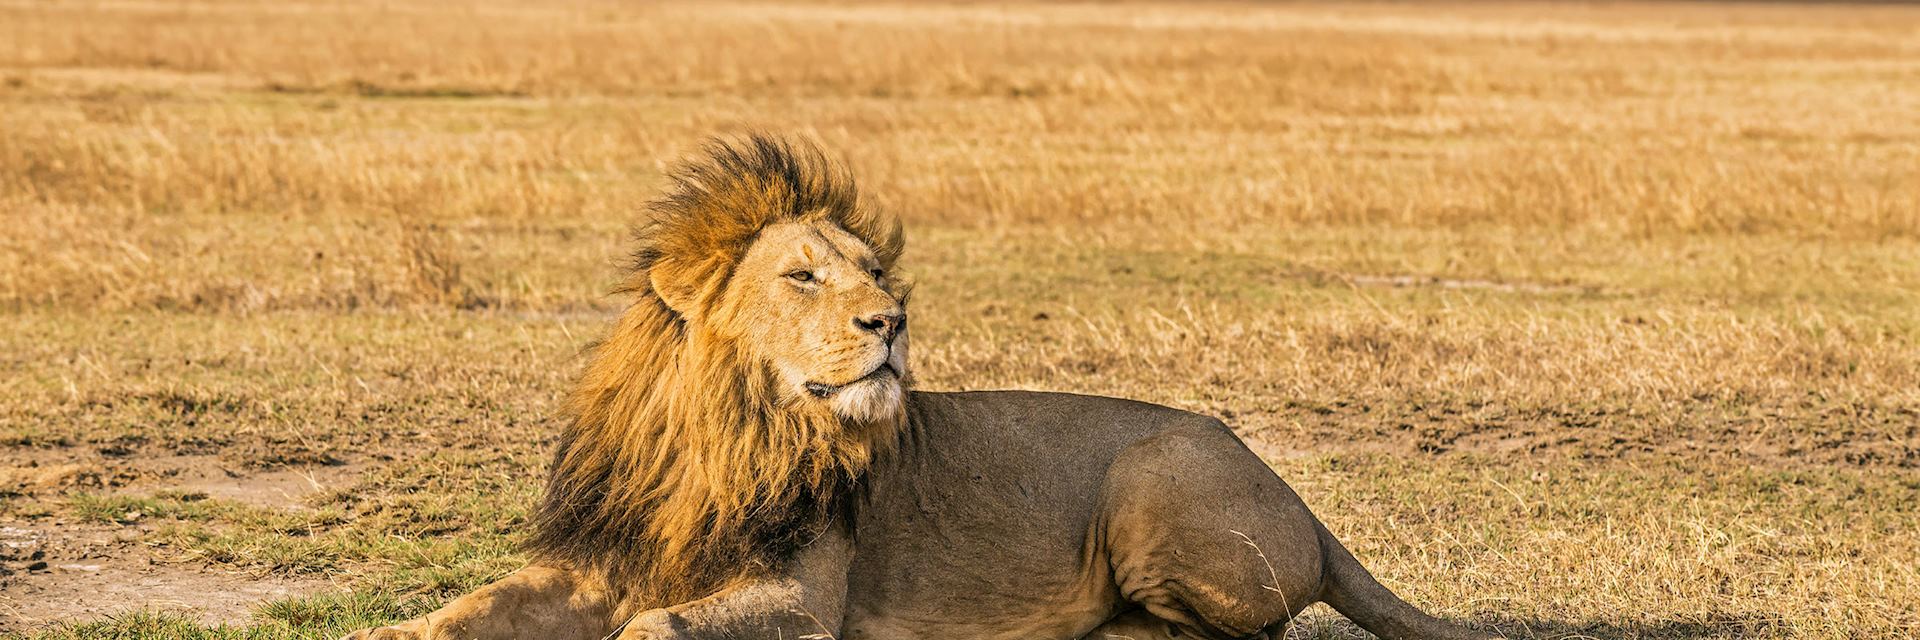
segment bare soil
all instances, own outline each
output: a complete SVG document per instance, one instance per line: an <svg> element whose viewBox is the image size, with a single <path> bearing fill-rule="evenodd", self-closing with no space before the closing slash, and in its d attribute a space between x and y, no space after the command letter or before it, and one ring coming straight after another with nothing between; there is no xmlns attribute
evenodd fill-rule
<svg viewBox="0 0 1920 640"><path fill-rule="evenodd" d="M79 522L34 510L10 508L0 519L0 633L29 630L58 622L84 620L136 610L162 611L186 615L206 624L242 623L259 603L332 589L327 580L242 572L220 567L145 541L157 526L144 522L121 524ZM0 451L0 487L8 501L27 504L58 499L68 491L89 491L134 494L171 491L239 502L257 507L300 510L305 498L352 477L359 467L345 466L292 467L253 473L222 463L217 456L126 457L115 460L85 449L10 447Z"/></svg>

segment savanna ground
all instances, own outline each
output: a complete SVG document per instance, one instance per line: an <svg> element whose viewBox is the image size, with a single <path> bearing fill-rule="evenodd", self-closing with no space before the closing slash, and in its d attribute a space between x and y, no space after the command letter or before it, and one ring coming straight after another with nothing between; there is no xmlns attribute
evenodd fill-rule
<svg viewBox="0 0 1920 640"><path fill-rule="evenodd" d="M1043 388L1135 397L1219 415L1235 424L1386 583L1437 613L1533 638L1901 638L1920 634L1920 8L1824 5L660 5L611 2L226 1L3 2L0 13L0 626L23 638L314 638L419 613L512 568L554 433L556 398L620 300L606 295L640 204L662 184L661 168L711 134L760 129L815 136L853 165L872 201L909 219L917 369L923 388ZM1365 635L1322 607L1295 627L1298 639Z"/></svg>

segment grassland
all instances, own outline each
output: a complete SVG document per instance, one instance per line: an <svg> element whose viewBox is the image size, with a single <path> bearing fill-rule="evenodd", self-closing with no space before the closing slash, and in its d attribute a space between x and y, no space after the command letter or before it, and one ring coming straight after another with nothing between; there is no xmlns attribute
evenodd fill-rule
<svg viewBox="0 0 1920 640"><path fill-rule="evenodd" d="M1386 583L1433 611L1528 638L1907 638L1920 629L1920 257L1920 7L1783 4L835 5L212 0L0 2L0 539L0 629L24 638L312 638L413 614L510 569L577 355L621 303L606 295L639 205L661 184L660 169L711 134L760 129L814 136L846 158L871 200L909 219L917 371L924 388L1043 388L1129 396L1221 415L1237 426ZM1295 629L1297 638L1359 638L1356 628L1318 608Z"/></svg>

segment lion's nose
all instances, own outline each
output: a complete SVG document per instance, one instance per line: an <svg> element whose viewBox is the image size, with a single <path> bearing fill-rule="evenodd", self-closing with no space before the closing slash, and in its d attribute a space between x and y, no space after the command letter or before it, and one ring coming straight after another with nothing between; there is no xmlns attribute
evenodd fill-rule
<svg viewBox="0 0 1920 640"><path fill-rule="evenodd" d="M877 334L885 341L891 341L904 327L906 320L905 313L889 312L865 317L856 317L853 322L859 329Z"/></svg>

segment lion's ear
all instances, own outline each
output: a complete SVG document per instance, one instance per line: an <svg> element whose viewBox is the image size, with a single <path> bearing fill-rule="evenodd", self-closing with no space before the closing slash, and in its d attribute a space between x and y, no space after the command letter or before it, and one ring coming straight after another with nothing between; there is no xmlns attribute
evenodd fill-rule
<svg viewBox="0 0 1920 640"><path fill-rule="evenodd" d="M710 268L706 265L682 260L664 259L654 263L647 271L651 288L669 308L687 318L698 318L706 301L706 294L712 290L712 279L718 277L717 269Z"/></svg>

